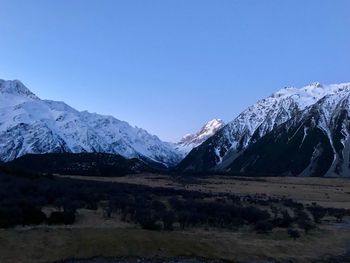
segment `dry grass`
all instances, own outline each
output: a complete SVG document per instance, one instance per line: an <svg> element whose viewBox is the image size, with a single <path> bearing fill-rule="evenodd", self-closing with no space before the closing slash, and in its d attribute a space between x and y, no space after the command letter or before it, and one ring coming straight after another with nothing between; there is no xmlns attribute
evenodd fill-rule
<svg viewBox="0 0 350 263"><path fill-rule="evenodd" d="M162 257L170 257L185 256L224 259L234 262L258 261L273 259L281 261L292 260L288 262L308 262L326 255L339 255L345 252L350 241L350 228L336 228L330 225L323 224L320 229L315 230L295 241L289 238L285 229L275 229L273 233L268 235L262 235L256 234L247 227L236 232L214 229L207 230L201 229L195 229L184 231L160 232L141 230L135 225L123 222L116 217L109 219L104 218L102 209L95 211L80 209L77 218L77 223L72 226L46 226L19 228L5 230L0 228L0 263L30 263L51 262L68 258L87 258L95 256ZM340 179L308 178L234 178L218 176L185 182L176 180L166 175L143 175L112 178L74 177L80 179L118 182L145 185L153 187L165 187L210 192L232 193L245 195L258 193L273 196L287 196L305 203L316 202L325 206L350 208L350 180ZM45 212L49 213L51 209L46 207Z"/></svg>
<svg viewBox="0 0 350 263"><path fill-rule="evenodd" d="M92 180L127 183L145 185L153 187L164 187L190 190L206 192L227 193L232 193L241 195L252 194L265 194L269 196L273 196L280 197L285 196L304 203L309 203L316 202L324 207L345 208L350 209L350 180L338 178L317 178L295 177L276 177L254 178L215 176L208 178L202 178L198 179L194 182L181 182L169 176L148 174L142 175L130 175L123 177L90 177L70 176L70 177L88 180Z"/></svg>
<svg viewBox="0 0 350 263"><path fill-rule="evenodd" d="M31 263L50 262L72 257L87 258L99 255L107 256L154 257L170 257L183 256L213 258L226 259L234 262L252 260L265 260L273 258L277 260L285 260L289 259L295 262L308 262L325 254L342 254L345 250L345 239L350 237L350 232L338 231L330 231L325 229L317 231L296 241L291 240L283 230L278 230L270 235L259 235L248 232L233 232L210 230L212 231L197 230L182 232L155 232L138 229L102 228L35 228L25 229L0 230L0 263Z"/></svg>

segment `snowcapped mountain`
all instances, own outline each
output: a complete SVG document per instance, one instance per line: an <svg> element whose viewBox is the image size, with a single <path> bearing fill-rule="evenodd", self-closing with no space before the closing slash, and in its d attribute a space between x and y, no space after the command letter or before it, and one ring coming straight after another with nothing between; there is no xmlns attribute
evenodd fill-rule
<svg viewBox="0 0 350 263"><path fill-rule="evenodd" d="M181 155L175 148L173 144L161 141L157 136L151 135L146 130L130 126L127 122L121 121L111 116L105 116L85 111L81 112L76 110L63 102L42 100L34 94L19 81L10 81L0 80L0 161L9 161L28 153L41 153L64 152L72 153L89 152L98 152L119 154L127 158L138 158L171 166L180 161Z"/></svg>
<svg viewBox="0 0 350 263"><path fill-rule="evenodd" d="M212 136L220 129L224 126L224 122L220 119L213 119L205 124L197 133L193 134L188 134L183 137L176 145L177 145L177 149L182 152L184 156L189 153L192 149L199 146L200 145L210 137Z"/></svg>
<svg viewBox="0 0 350 263"><path fill-rule="evenodd" d="M285 88L256 103L243 112L200 146L192 150L184 160L177 166L183 170L226 170L242 172L303 175L344 175L349 166L349 143L348 139L349 129L349 108L348 100L350 93L350 83L331 85L323 85L315 83L302 88ZM328 159L328 166L323 158ZM302 141L295 142L296 138ZM295 148L297 144L299 148Z"/></svg>
<svg viewBox="0 0 350 263"><path fill-rule="evenodd" d="M350 83L327 85L315 83L302 88L284 88L251 106L226 125L219 118L209 122L197 133L184 136L178 144L163 142L157 137L140 128L132 127L126 122L107 116L77 110L62 102L42 100L25 87L21 82L0 80L0 161L9 161L29 153L107 153L118 154L126 158L137 158L152 163L174 166L188 153L188 155L176 166L179 170L243 172L247 174L309 176L350 176Z"/></svg>

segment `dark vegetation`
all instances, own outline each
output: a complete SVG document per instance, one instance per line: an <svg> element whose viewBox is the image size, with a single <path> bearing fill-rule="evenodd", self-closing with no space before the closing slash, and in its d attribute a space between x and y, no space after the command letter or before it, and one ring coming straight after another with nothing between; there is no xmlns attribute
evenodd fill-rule
<svg viewBox="0 0 350 263"><path fill-rule="evenodd" d="M127 159L119 155L102 153L49 153L47 154L29 154L18 158L10 162L3 164L12 169L36 173L75 175L90 176L121 176L132 173L151 172L157 172L164 171L166 168L160 164L146 160L132 159Z"/></svg>
<svg viewBox="0 0 350 263"><path fill-rule="evenodd" d="M165 188L153 188L145 186L129 184L91 181L62 178L46 175L39 175L31 173L20 173L3 167L0 173L0 227L7 228L20 225L57 224L74 224L77 211L82 208L93 210L103 208L106 217L118 216L121 220L138 224L145 229L171 231L175 229L186 229L194 227L204 227L223 228L235 230L243 226L249 226L258 233L268 233L277 227L286 229L291 237L295 239L300 236L300 230L306 234L322 221L323 216L330 215L340 221L349 211L342 209L327 209L315 204L305 207L300 203L284 198L272 198L265 195L256 195L238 196L231 194L217 194ZM43 213L43 207L56 208L49 214Z"/></svg>
<svg viewBox="0 0 350 263"><path fill-rule="evenodd" d="M158 173L156 174L166 173L178 176L179 167L168 168L161 164L147 159L142 160L135 158L131 159L127 159L122 156L116 154L98 153L47 153L45 154L28 154L20 157L12 161L4 163L0 162L1 166L9 171L16 171L17 174L54 174L67 175L115 177L124 176L128 174L149 173ZM232 172L208 171L203 172L199 171L189 170L180 173L189 179L199 177L208 177L214 175L225 175L239 177L256 177L255 173ZM273 174L265 173L258 176L273 176Z"/></svg>

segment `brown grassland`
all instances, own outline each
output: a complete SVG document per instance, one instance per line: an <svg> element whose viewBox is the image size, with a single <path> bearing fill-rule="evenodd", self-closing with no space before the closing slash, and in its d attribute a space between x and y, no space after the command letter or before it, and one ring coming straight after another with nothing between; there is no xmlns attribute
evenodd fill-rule
<svg viewBox="0 0 350 263"><path fill-rule="evenodd" d="M294 199L305 204L315 202L325 207L340 208L350 209L350 179L334 178L284 177L258 177L260 178L244 177L215 176L194 178L190 180L179 179L165 175L143 174L145 175L130 175L122 177L93 177L71 176L74 178L89 180L93 180L114 182L127 183L144 185L154 187L164 187L205 192L226 193L231 193L239 195L254 194L266 194L267 196L286 197Z"/></svg>
<svg viewBox="0 0 350 263"><path fill-rule="evenodd" d="M277 262L317 262L322 258L343 254L350 249L350 223L349 218L345 218L346 223L337 225L333 219L326 220L316 229L296 240L291 239L285 231L277 228L270 234L256 234L247 227L234 231L206 228L196 228L182 231L178 229L171 232L142 230L139 226L123 222L116 217L108 219L104 218L102 210L92 211L83 209L78 211L77 222L71 226L55 226L19 227L12 229L0 229L0 263L7 263L17 262L22 263L50 262L70 258L87 258L95 256L116 257L120 256L135 257L156 257L165 258L182 256L206 258L216 258L233 262L267 262L273 258ZM315 202L325 207L350 208L350 180L340 179L308 178L252 178L215 176L189 180L177 179L164 175L146 174L112 178L84 177L78 179L107 181L146 185L153 187L162 187L223 193L248 194L265 194L269 196L289 197L305 204Z"/></svg>

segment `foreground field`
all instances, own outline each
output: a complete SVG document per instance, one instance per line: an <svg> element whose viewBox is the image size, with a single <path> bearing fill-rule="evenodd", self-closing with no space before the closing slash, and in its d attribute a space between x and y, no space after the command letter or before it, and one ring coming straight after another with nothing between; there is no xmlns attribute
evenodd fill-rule
<svg viewBox="0 0 350 263"><path fill-rule="evenodd" d="M108 182L131 183L131 184L144 185L154 187L163 187L204 192L223 193L229 193L241 195L253 194L264 194L272 197L274 196L279 198L284 196L306 204L311 204L313 201L325 207L340 208L350 209L350 179L334 178L287 177L258 177L260 178L244 177L212 176L208 177L181 179L163 175L146 174L142 175L130 175L122 177L96 177L74 176L71 177L86 180L92 180Z"/></svg>
<svg viewBox="0 0 350 263"><path fill-rule="evenodd" d="M39 227L41 228L0 230L0 262L4 263L23 262L33 263L42 262L51 262L68 258L87 258L98 256L112 257L116 256L169 258L178 256L221 259L233 262L266 262L273 259L277 262L317 262L326 256L342 254L346 252L346 243L350 237L350 232L346 230L332 230L326 227L311 234L295 241L289 238L285 232L276 230L271 235L259 235L244 231L234 232L214 230L207 231L202 229L182 232L157 232L131 228L61 228Z"/></svg>
<svg viewBox="0 0 350 263"><path fill-rule="evenodd" d="M12 189L8 194L13 199L27 195L29 200L38 196L37 202L44 204L41 209L48 216L62 206L79 201L74 223L70 225L60 225L41 223L36 226L17 226L7 229L0 229L0 263L7 263L50 263L74 258L111 257L123 257L135 259L141 257L163 259L183 257L188 258L199 258L204 262L209 259L217 259L233 262L247 263L342 262L350 262L350 219L347 213L341 220L328 212L307 234L298 222L302 217L298 212L303 211L311 216L309 207L315 207L315 203L324 207L350 208L350 181L342 179L300 178L261 178L225 177L177 178L163 175L145 174L136 176L132 175L116 178L59 176L52 178L24 179L20 177L3 176L2 183L3 189ZM136 214L147 206L146 213L153 201L157 206L153 212L163 209L177 213L179 221L172 221L170 229L162 226L153 230L145 230L142 219L147 219L147 214L138 219ZM269 211L269 221L275 223L274 228L260 234L255 228L260 224L243 216L245 212L255 212L262 216L261 211ZM209 217L203 221L182 227L179 217L192 208L192 216L208 206L199 206L203 203L210 206ZM219 222L226 217L227 209L234 209L235 219L244 219L244 222L237 221ZM298 229L300 236L294 239L288 234L288 228ZM283 212L287 212L294 218L286 227L279 221L288 219ZM185 210L177 210L171 205L186 204ZM95 202L89 207L77 198ZM311 205L300 209L297 202ZM262 202L270 196L276 201ZM127 204L127 208L122 211L121 202ZM19 195L11 195L16 187ZM278 216L274 215L275 208L279 210ZM169 202L176 196L177 202ZM46 202L54 197L55 202ZM287 202L291 197L295 202ZM235 212L244 213L235 216Z"/></svg>

